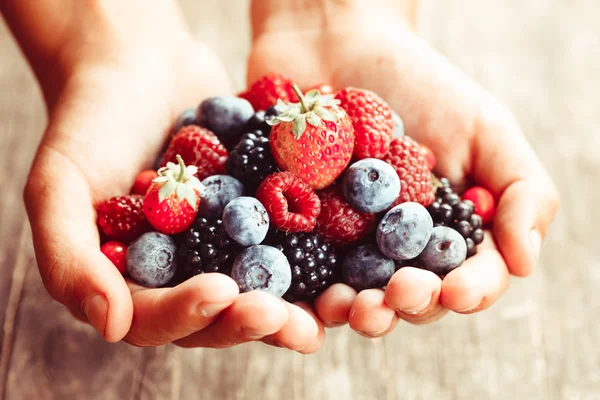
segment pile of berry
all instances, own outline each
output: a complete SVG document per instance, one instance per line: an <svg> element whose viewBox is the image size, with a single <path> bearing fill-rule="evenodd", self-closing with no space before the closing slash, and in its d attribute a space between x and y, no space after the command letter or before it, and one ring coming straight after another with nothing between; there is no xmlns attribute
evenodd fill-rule
<svg viewBox="0 0 600 400"><path fill-rule="evenodd" d="M103 252L123 274L147 288L174 285L201 273L217 272L229 275L238 283L241 291L263 290L291 301L310 300L336 282L343 282L359 290L384 287L399 266L410 265L444 276L473 255L484 238L482 227L492 221L494 199L484 188L472 188L461 197L454 192L448 180L434 176L435 156L430 149L405 135L400 117L376 93L351 87L335 92L327 85L318 85L303 94L288 78L270 73L253 84L244 94L205 99L197 108L185 111L175 123L171 140L160 160L160 169L143 171L135 181L130 194L109 199L96 207Z"/></svg>

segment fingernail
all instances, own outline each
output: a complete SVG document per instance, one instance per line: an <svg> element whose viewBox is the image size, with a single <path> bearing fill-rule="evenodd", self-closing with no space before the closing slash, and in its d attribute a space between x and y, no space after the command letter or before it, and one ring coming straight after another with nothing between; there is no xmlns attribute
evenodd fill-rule
<svg viewBox="0 0 600 400"><path fill-rule="evenodd" d="M400 310L401 311L408 314L416 314L423 311L424 310L428 307L431 302L431 298L430 298L425 301L425 302L418 306L405 308Z"/></svg>
<svg viewBox="0 0 600 400"><path fill-rule="evenodd" d="M371 338L375 338L381 335L386 332L387 328L386 329L379 331L375 332L357 331L356 332L361 335L367 337Z"/></svg>
<svg viewBox="0 0 600 400"><path fill-rule="evenodd" d="M467 313L475 310L480 307L481 304L483 303L484 299L480 299L473 305L459 310L455 310L455 312L460 313Z"/></svg>
<svg viewBox="0 0 600 400"><path fill-rule="evenodd" d="M328 328L333 328L342 326L346 324L345 322L330 322L324 325Z"/></svg>
<svg viewBox="0 0 600 400"><path fill-rule="evenodd" d="M199 314L204 317L213 317L217 315L223 311L233 303L230 302L223 302L219 303L200 303L197 308Z"/></svg>
<svg viewBox="0 0 600 400"><path fill-rule="evenodd" d="M538 259L542 241L541 235L537 229L532 229L529 234L530 240L531 245L534 256L536 260Z"/></svg>
<svg viewBox="0 0 600 400"><path fill-rule="evenodd" d="M83 303L82 308L85 315L88 320L100 334L104 336L108 307L108 303L103 295L96 295L87 298Z"/></svg>
<svg viewBox="0 0 600 400"><path fill-rule="evenodd" d="M260 339L270 334L270 333L259 332L252 329L246 328L242 328L244 335L248 338L253 340Z"/></svg>

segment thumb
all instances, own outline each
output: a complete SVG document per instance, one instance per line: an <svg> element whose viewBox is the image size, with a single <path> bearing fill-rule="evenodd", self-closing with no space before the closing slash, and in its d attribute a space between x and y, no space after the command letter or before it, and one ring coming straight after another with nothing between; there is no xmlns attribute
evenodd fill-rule
<svg viewBox="0 0 600 400"><path fill-rule="evenodd" d="M46 144L42 144L32 167L24 193L24 199L32 231L35 252L39 270L44 284L49 293L54 299L63 304L77 317L89 321L103 337L106 341L113 342L121 340L129 330L133 314L131 295L124 279L115 267L99 250L99 237L95 222L95 214L88 185L83 171L65 155Z"/></svg>

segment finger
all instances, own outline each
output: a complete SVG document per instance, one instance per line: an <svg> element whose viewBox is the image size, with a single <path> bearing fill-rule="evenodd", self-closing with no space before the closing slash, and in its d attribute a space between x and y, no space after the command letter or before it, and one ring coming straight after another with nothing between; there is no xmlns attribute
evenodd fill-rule
<svg viewBox="0 0 600 400"><path fill-rule="evenodd" d="M397 271L392 277L385 290L385 301L389 307L396 311L399 317L409 322L417 324L423 324L436 321L445 315L447 311L439 302L439 296L441 291L442 283L441 279L432 272L412 267L404 267Z"/></svg>
<svg viewBox="0 0 600 400"><path fill-rule="evenodd" d="M217 320L207 328L174 342L177 346L186 347L201 347L224 348L251 341L258 340L278 332L285 324L289 317L289 312L284 302L280 299L267 293L257 291L253 291L239 295L235 302L219 316Z"/></svg>
<svg viewBox="0 0 600 400"><path fill-rule="evenodd" d="M44 285L53 298L63 304L75 315L90 322L107 341L114 342L121 340L129 330L133 313L131 296L125 281L113 264L100 252L98 231L95 222L95 213L84 175L78 168L63 155L47 147L41 147L31 171L24 193L24 198L31 226L37 262ZM61 173L52 175L56 170Z"/></svg>
<svg viewBox="0 0 600 400"><path fill-rule="evenodd" d="M316 313L323 322L326 327L336 327L348 323L351 308L354 300L357 295L357 291L345 284L338 283L333 285L316 298L314 305Z"/></svg>
<svg viewBox="0 0 600 400"><path fill-rule="evenodd" d="M137 285L132 284L134 311L134 316L131 328L125 339L128 343L140 346L156 346L172 342L187 336L206 327L216 319L218 315L233 303L238 295L238 286L233 280L225 275L217 273L208 273L194 277L173 288L149 289L141 288Z"/></svg>
<svg viewBox="0 0 600 400"><path fill-rule="evenodd" d="M323 344L325 338L324 325L312 311L310 305L303 302L299 302L294 304L286 303L288 309L289 317L285 325L276 333L267 337L263 341L268 344L293 350L306 354L312 353L318 350Z"/></svg>
<svg viewBox="0 0 600 400"><path fill-rule="evenodd" d="M377 337L385 335L392 330L397 322L398 318L394 310L389 307L384 300L385 294L383 290L379 289L370 289L359 292L353 302L349 317L349 323L351 328L361 335L368 337Z"/></svg>
<svg viewBox="0 0 600 400"><path fill-rule="evenodd" d="M492 235L487 232L484 241L478 248L478 253L465 261L463 265L450 272L443 280L440 301L443 306L451 310L461 313L474 313L489 308L507 288L509 283L509 272L502 256L496 249Z"/></svg>

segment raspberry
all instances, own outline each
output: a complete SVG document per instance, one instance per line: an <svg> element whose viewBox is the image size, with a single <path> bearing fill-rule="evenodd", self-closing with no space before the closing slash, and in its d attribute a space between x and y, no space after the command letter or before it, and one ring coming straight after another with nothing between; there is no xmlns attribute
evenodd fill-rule
<svg viewBox="0 0 600 400"><path fill-rule="evenodd" d="M266 110L277 103L278 99L280 99L285 102L297 102L298 100L292 89L292 81L280 74L274 73L270 73L254 82L247 91L238 95L239 96L249 101L255 110Z"/></svg>
<svg viewBox="0 0 600 400"><path fill-rule="evenodd" d="M119 242L115 241L109 241L101 246L100 250L115 266L123 276L127 273L126 254L127 246Z"/></svg>
<svg viewBox="0 0 600 400"><path fill-rule="evenodd" d="M97 223L101 232L105 234L108 238L126 243L135 239L144 233L152 229L143 212L143 196L139 195L127 195L114 197L102 203L96 207L97 215Z"/></svg>
<svg viewBox="0 0 600 400"><path fill-rule="evenodd" d="M359 241L372 232L375 226L375 214L362 213L355 210L345 201L338 187L331 187L318 193L319 198L321 202L321 211L317 221L316 231L325 239L337 244L350 244Z"/></svg>
<svg viewBox="0 0 600 400"><path fill-rule="evenodd" d="M256 198L264 205L273 224L279 229L288 232L309 232L315 227L317 219L319 215L321 206L319 198L310 186L291 173L287 172L281 172L270 175L266 178L259 187L256 194Z"/></svg>
<svg viewBox="0 0 600 400"><path fill-rule="evenodd" d="M164 166L169 162L177 163L176 155L180 154L186 165L195 165L198 169L196 176L200 180L212 175L224 173L228 152L212 131L193 125L189 125L180 129L169 145L162 159L162 166Z"/></svg>
<svg viewBox="0 0 600 400"><path fill-rule="evenodd" d="M393 117L392 111L388 104L373 92L366 90L349 87L337 93L335 98L341 101L340 106L345 109L351 120L354 128L355 136L355 140L353 156L355 159L374 158L382 158L387 152L394 134L395 125Z"/></svg>
<svg viewBox="0 0 600 400"><path fill-rule="evenodd" d="M434 200L434 191L427 162L423 154L421 146L409 137L405 136L393 140L390 145L389 151L382 159L393 166L401 180L401 190L400 195L394 204L395 205L406 202L417 202L426 207L430 205Z"/></svg>

